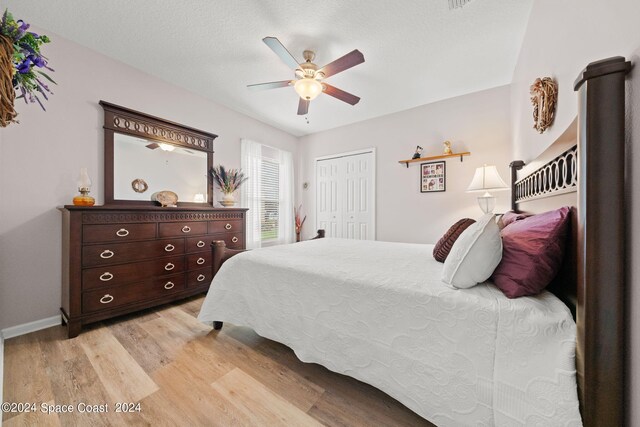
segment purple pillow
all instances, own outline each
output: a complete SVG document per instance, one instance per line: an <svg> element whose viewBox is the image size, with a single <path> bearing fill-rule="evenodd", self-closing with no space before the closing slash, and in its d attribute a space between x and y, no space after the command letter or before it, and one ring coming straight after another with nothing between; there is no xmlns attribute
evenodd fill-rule
<svg viewBox="0 0 640 427"><path fill-rule="evenodd" d="M521 220L531 215L521 213L517 213L513 211L508 211L502 215L498 222L498 225L501 230L513 222Z"/></svg>
<svg viewBox="0 0 640 427"><path fill-rule="evenodd" d="M492 275L493 283L509 298L538 294L551 282L560 270L563 261L566 236L568 230L570 208L564 207L557 210L531 216L512 222L502 230L503 248L502 260Z"/></svg>

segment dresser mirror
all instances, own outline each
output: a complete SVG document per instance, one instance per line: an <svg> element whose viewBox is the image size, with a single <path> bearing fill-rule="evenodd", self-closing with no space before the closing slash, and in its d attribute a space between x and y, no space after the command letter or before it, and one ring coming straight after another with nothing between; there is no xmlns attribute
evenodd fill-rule
<svg viewBox="0 0 640 427"><path fill-rule="evenodd" d="M99 101L105 112L104 132L105 144L105 204L142 205L158 205L153 195L163 191L176 193L179 206L212 206L213 189L208 177L208 171L213 164L213 142L217 135L195 129L102 101Z"/></svg>

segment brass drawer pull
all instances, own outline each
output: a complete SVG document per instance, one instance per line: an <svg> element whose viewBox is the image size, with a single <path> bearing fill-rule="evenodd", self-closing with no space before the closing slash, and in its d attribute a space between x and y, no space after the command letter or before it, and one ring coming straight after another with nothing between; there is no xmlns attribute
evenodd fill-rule
<svg viewBox="0 0 640 427"><path fill-rule="evenodd" d="M185 226L182 228L182 232L184 233L188 233L192 230L191 229L189 226Z"/></svg>
<svg viewBox="0 0 640 427"><path fill-rule="evenodd" d="M175 248L175 246L171 244L167 244L164 249L165 251L170 252L174 250Z"/></svg>
<svg viewBox="0 0 640 427"><path fill-rule="evenodd" d="M108 259L114 256L114 252L110 250L104 250L100 255L100 257L104 259Z"/></svg>
<svg viewBox="0 0 640 427"><path fill-rule="evenodd" d="M196 263L199 265L201 265L205 263L205 259L201 257L197 259Z"/></svg>
<svg viewBox="0 0 640 427"><path fill-rule="evenodd" d="M106 294L98 301L103 304L107 304L111 303L114 299L114 297L108 294Z"/></svg>
<svg viewBox="0 0 640 427"><path fill-rule="evenodd" d="M201 240L197 242L196 246L199 248L201 248L205 246L205 242Z"/></svg>
<svg viewBox="0 0 640 427"><path fill-rule="evenodd" d="M167 291L168 290L172 289L175 285L173 282L170 281L168 282L164 285L164 287Z"/></svg>
<svg viewBox="0 0 640 427"><path fill-rule="evenodd" d="M101 275L100 275L99 279L102 281L107 282L105 281L110 281L114 276L113 274L109 272L106 272Z"/></svg>
<svg viewBox="0 0 640 427"><path fill-rule="evenodd" d="M201 274L197 276L197 281L200 282L204 281L206 277L205 275Z"/></svg>
<svg viewBox="0 0 640 427"><path fill-rule="evenodd" d="M225 226L226 231L227 230L230 230L232 227L233 226L229 223L228 222Z"/></svg>
<svg viewBox="0 0 640 427"><path fill-rule="evenodd" d="M120 237L124 237L129 235L129 231L123 227L116 232L116 235Z"/></svg>
<svg viewBox="0 0 640 427"><path fill-rule="evenodd" d="M233 236L231 240L233 243L237 243L239 239L235 236L234 237Z"/></svg>
<svg viewBox="0 0 640 427"><path fill-rule="evenodd" d="M174 269L175 267L175 265L171 263L167 263L164 268L166 271L170 271Z"/></svg>

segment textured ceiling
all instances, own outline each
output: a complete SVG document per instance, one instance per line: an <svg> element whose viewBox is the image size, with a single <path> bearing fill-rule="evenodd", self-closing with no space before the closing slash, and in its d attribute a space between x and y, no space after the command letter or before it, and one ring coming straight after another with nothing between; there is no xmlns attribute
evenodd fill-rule
<svg viewBox="0 0 640 427"><path fill-rule="evenodd" d="M4 3L16 17L53 32L238 111L298 136L325 130L456 96L510 83L533 0L476 0L459 9L450 10L448 0L314 0L232 0L51 0L9 0ZM366 62L326 80L330 84L361 97L359 105L351 106L324 94L311 102L307 124L305 117L296 115L298 99L293 87L256 92L246 89L248 84L290 79L295 75L261 40L265 36L276 36L300 62L305 48L316 51L316 65L321 66L355 49L363 52Z"/></svg>

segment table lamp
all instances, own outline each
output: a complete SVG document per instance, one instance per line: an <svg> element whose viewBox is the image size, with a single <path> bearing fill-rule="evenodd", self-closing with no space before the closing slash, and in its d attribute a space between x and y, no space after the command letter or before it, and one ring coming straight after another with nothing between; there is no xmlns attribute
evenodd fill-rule
<svg viewBox="0 0 640 427"><path fill-rule="evenodd" d="M467 189L468 192L484 191L485 193L477 198L479 206L484 213L491 213L495 207L495 197L490 194L489 191L494 191L507 190L508 188L507 184L503 181L498 172L496 166L490 165L485 165L477 168L471 183Z"/></svg>

